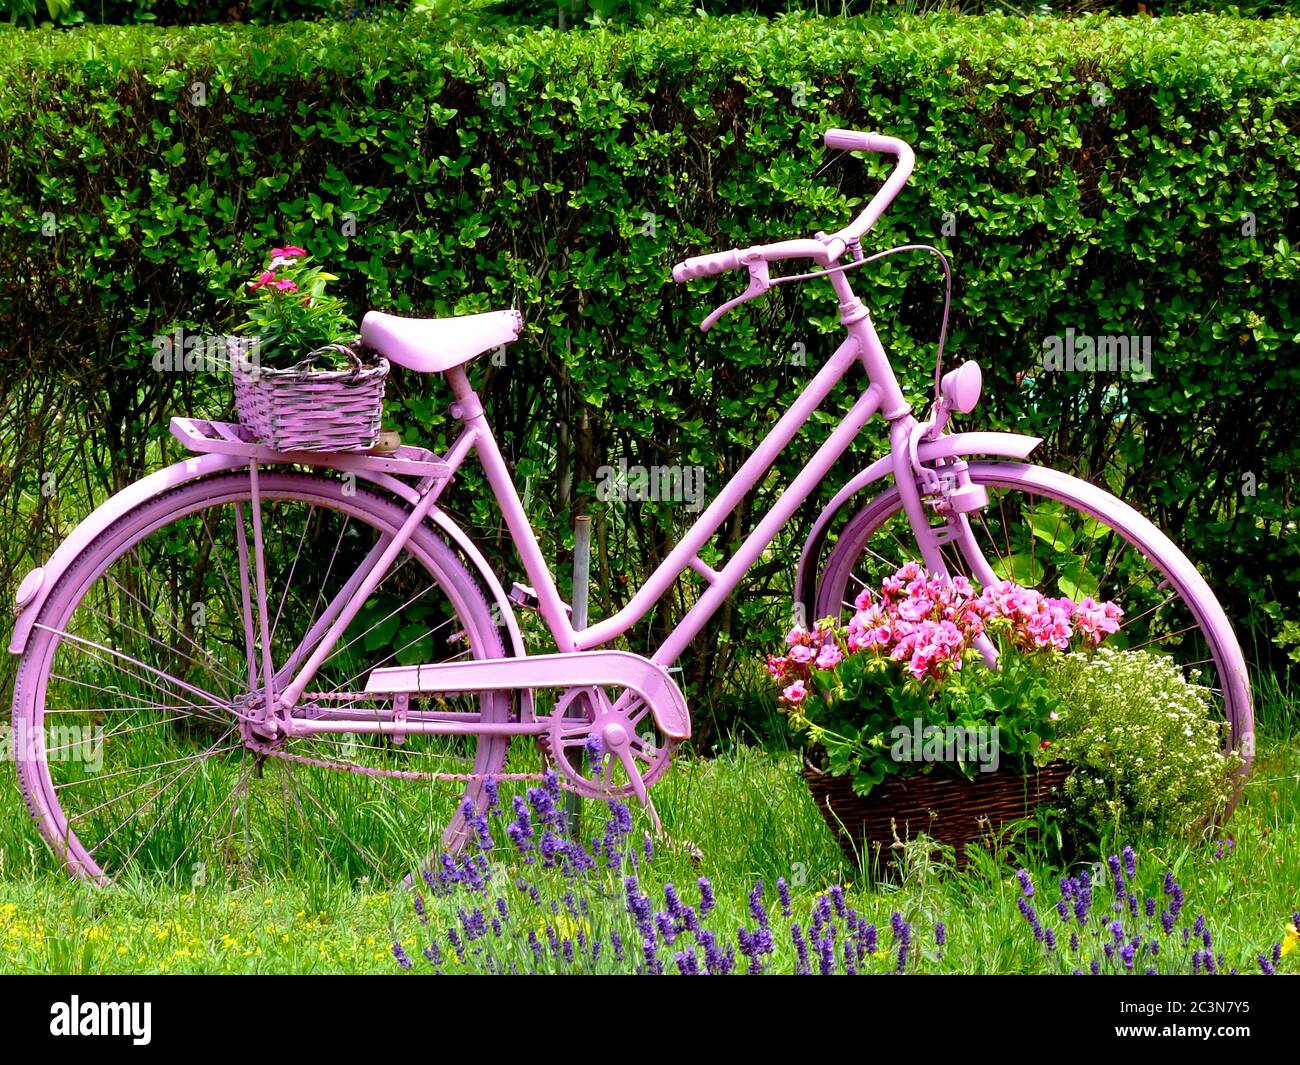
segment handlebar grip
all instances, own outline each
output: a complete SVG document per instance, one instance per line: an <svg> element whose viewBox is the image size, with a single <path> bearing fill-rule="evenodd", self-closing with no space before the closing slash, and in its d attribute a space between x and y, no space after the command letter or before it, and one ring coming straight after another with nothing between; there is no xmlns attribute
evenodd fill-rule
<svg viewBox="0 0 1300 1065"><path fill-rule="evenodd" d="M836 128L825 131L824 142L828 148L845 151L865 151L879 153L897 154L896 140L873 132L864 132Z"/></svg>
<svg viewBox="0 0 1300 1065"><path fill-rule="evenodd" d="M674 266L672 273L673 279L679 284L694 278L718 274L737 268L740 264L738 250L732 249L727 251L692 257Z"/></svg>

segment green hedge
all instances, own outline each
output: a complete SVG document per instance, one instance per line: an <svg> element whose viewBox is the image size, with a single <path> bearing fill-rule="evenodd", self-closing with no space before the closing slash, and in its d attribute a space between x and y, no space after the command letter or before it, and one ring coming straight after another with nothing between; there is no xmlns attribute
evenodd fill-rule
<svg viewBox="0 0 1300 1065"><path fill-rule="evenodd" d="M609 462L705 465L715 491L837 340L833 298L819 286L785 287L704 337L693 327L740 279L675 287L667 271L682 255L839 227L887 171L883 160L840 159L821 175L820 133L830 125L880 129L911 140L920 160L912 184L868 242L874 248L917 239L946 247L957 271L951 358L976 357L986 366L986 402L968 422L1046 434L1042 458L1105 483L1152 515L1203 565L1241 626L1294 616L1300 569L1295 537L1300 311L1297 289L1297 20L1169 19L686 20L639 31L482 35L410 15L403 22L165 31L142 28L0 34L8 58L0 77L0 379L6 399L6 565L18 575L105 490L160 460L168 414L228 404L220 380L152 371L150 338L175 328L219 329L231 290L274 241L288 238L330 258L353 305L441 315L517 305L528 327L502 367L485 363L478 375L535 517L561 564L575 511L599 516L598 606L620 603L691 516L682 505L608 509L593 502L595 470ZM782 625L797 541L792 535L762 562L751 592L720 618L686 663L694 695L725 719L725 691ZM900 368L923 400L938 326L939 275L932 261L892 259L857 277ZM1044 336L1077 333L1152 336L1151 380L1038 372ZM408 377L397 382L391 415L409 434L444 439L444 387ZM463 492L455 505L490 544L498 531L481 499ZM692 596L692 581L631 642L644 648ZM750 507L717 538L721 552L749 525ZM829 430L829 410L784 473ZM39 492L47 473L77 491Z"/></svg>

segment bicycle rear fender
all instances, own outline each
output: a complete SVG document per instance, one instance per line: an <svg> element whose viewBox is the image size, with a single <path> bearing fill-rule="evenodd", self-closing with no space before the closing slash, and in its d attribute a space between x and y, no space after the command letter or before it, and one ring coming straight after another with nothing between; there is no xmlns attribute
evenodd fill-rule
<svg viewBox="0 0 1300 1065"><path fill-rule="evenodd" d="M856 495L872 484L893 473L895 460L893 454L882 457L860 472L840 489L818 517L801 551L795 586L794 603L805 603L805 592L816 582L815 568L828 530L835 518ZM1041 438L1011 433L977 431L944 435L936 440L920 443L917 455L922 462L951 457L990 456L1020 459L1026 458L1041 442Z"/></svg>
<svg viewBox="0 0 1300 1065"><path fill-rule="evenodd" d="M108 499L82 521L63 541L45 564L30 571L20 583L16 596L17 617L9 646L10 653L20 654L24 651L34 623L51 591L76 558L115 521L136 507L164 492L201 477L247 466L247 459L236 455L208 453L190 457L138 480ZM482 554L466 534L436 505L430 510L429 518L462 553L494 602L509 636L511 653L518 656L526 654L521 632L510 600ZM380 472L357 469L350 471L413 505L419 494L411 485L395 477Z"/></svg>

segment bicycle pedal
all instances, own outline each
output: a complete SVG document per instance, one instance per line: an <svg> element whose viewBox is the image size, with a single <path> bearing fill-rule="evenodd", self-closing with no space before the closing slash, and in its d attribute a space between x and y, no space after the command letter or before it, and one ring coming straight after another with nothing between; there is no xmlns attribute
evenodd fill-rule
<svg viewBox="0 0 1300 1065"><path fill-rule="evenodd" d="M508 597L511 602L520 607L540 614L540 602L536 592L532 587L518 582L513 582ZM567 614L572 614L572 608L569 603L561 603Z"/></svg>
<svg viewBox="0 0 1300 1065"><path fill-rule="evenodd" d="M533 587L518 582L514 582L508 597L512 603L522 608L536 612L540 612L540 601Z"/></svg>

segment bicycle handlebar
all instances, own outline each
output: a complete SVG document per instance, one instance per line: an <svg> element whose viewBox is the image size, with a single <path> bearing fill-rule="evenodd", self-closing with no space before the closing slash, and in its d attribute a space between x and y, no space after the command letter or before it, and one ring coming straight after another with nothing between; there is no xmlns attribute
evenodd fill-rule
<svg viewBox="0 0 1300 1065"><path fill-rule="evenodd" d="M877 221L910 177L916 159L911 147L901 139L875 133L831 128L824 134L824 143L831 149L846 151L867 151L898 156L898 164L885 183L855 220L835 234L817 239L791 240L743 249L735 249L687 258L673 267L672 276L678 284L692 279L723 273L757 261L769 262L792 258L809 258L825 266L837 262L848 246L857 242Z"/></svg>
<svg viewBox="0 0 1300 1065"><path fill-rule="evenodd" d="M824 136L825 145L833 149L848 151L853 150L895 155L898 161L895 169L867 206L851 224L832 236L828 242L839 240L847 245L856 241L871 228L896 197L911 175L915 162L913 149L901 139L870 132L862 132L831 128Z"/></svg>
<svg viewBox="0 0 1300 1065"><path fill-rule="evenodd" d="M786 259L803 258L812 259L826 265L828 261L827 248L821 241L813 239L794 239L742 249L735 249L688 258L674 267L671 274L678 284L696 278L718 274L756 262L772 262Z"/></svg>

